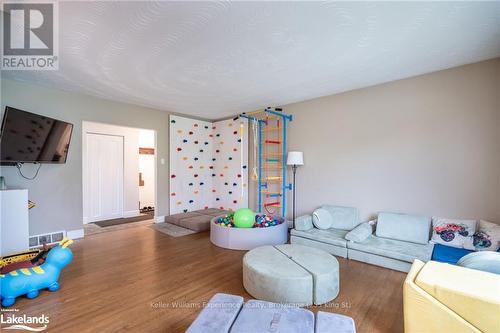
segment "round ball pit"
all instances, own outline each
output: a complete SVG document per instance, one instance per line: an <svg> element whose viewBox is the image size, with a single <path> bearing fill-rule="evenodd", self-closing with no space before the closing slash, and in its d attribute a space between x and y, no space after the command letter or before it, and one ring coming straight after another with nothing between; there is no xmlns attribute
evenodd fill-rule
<svg viewBox="0 0 500 333"><path fill-rule="evenodd" d="M236 250L250 250L257 247L265 245L274 245L285 244L288 239L288 225L286 221L280 224L262 228L239 228L222 226L214 222L218 219L226 215L222 215L212 218L210 225L210 239L213 244L219 247Z"/></svg>

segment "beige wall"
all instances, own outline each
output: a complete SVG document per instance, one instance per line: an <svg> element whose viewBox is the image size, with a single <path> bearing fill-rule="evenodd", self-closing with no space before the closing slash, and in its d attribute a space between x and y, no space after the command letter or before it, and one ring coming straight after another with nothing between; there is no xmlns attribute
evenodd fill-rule
<svg viewBox="0 0 500 333"><path fill-rule="evenodd" d="M1 95L2 113L6 105L70 122L74 124L74 128L68 155L67 163L58 165L43 164L37 179L31 181L21 178L15 167L2 167L0 174L6 178L7 185L14 187L28 188L30 199L36 202L37 206L30 210L30 234L32 235L62 230L74 230L81 229L83 213L82 202L82 121L88 121L132 127L156 130L157 134L157 195L158 207L157 211L160 216L168 214L169 191L168 164L168 141L169 133L168 112L127 104L105 100L84 95L49 89L21 82L3 79L1 83ZM32 166L26 165L24 169L25 174L31 175ZM166 163L161 164L162 157Z"/></svg>
<svg viewBox="0 0 500 333"><path fill-rule="evenodd" d="M297 199L298 214L309 213L320 204L325 203L359 207L363 220L379 211L389 211L453 217L490 219L500 224L500 59L496 59L340 94L284 106L285 111L295 117L289 128L289 150L304 151L306 165L298 170Z"/></svg>

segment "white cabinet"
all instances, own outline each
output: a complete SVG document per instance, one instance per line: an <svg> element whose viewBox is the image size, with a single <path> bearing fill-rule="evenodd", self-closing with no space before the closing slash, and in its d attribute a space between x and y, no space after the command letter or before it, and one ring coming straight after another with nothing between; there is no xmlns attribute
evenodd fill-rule
<svg viewBox="0 0 500 333"><path fill-rule="evenodd" d="M28 205L28 190L24 189L9 189L7 190L0 190L0 255L2 256L22 251L28 250L29 246L29 228Z"/></svg>

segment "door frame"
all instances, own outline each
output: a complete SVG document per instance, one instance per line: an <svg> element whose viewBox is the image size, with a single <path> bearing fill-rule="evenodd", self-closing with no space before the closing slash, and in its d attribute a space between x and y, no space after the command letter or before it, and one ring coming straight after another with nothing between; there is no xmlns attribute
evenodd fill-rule
<svg viewBox="0 0 500 333"><path fill-rule="evenodd" d="M120 211L117 217L109 217L109 219L116 218L124 218L124 157L125 153L124 140L125 140L124 136L106 133L102 133L95 131L88 131L84 130L82 137L83 137L82 144L82 195L83 193L82 200L83 215L82 219L84 224L95 222L103 220L104 219L94 219L87 216L88 211L88 207L85 206L89 204L88 198L89 194L88 184L90 180L86 178L88 178L88 165L89 161L88 154L88 135L96 135L118 137L122 139L122 145L121 176L120 178L121 184L119 196L120 204Z"/></svg>
<svg viewBox="0 0 500 333"><path fill-rule="evenodd" d="M82 120L82 137L81 135L82 142L82 172L81 176L82 182L82 198L81 202L82 214L82 224L84 225L90 223L84 215L86 214L85 209L83 206L83 199L84 191L86 188L86 180L84 175L86 171L86 153L87 145L85 133L106 134L110 133L103 133L99 131L91 130L92 125L98 124L130 129L153 131L154 135L154 182L155 186L154 195L155 196L154 200L155 214L153 219L156 224L164 221L164 216L160 215L158 205L159 201L158 190L159 192L158 173L159 161L163 162L163 158L159 159L158 150L158 132L156 129L141 127L125 126L117 124L86 120ZM125 187L123 187L123 201L124 205L122 206L124 217L131 217L137 215L129 215L129 212L125 211ZM123 170L123 185L125 185L125 167ZM124 146L124 160L126 152ZM139 201L137 205L139 207Z"/></svg>

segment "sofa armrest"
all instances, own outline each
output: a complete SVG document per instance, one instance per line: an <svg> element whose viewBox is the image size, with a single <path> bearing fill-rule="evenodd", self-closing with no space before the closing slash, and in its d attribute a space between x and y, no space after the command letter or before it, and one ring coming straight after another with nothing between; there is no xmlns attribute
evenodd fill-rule
<svg viewBox="0 0 500 333"><path fill-rule="evenodd" d="M347 240L355 242L362 242L368 238L369 236L373 234L373 225L369 223L372 221L369 222L365 222L360 224L352 230L347 233L345 237Z"/></svg>
<svg viewBox="0 0 500 333"><path fill-rule="evenodd" d="M305 215L296 218L294 227L296 230L305 231L312 229L314 226L313 227L312 216L310 215Z"/></svg>

